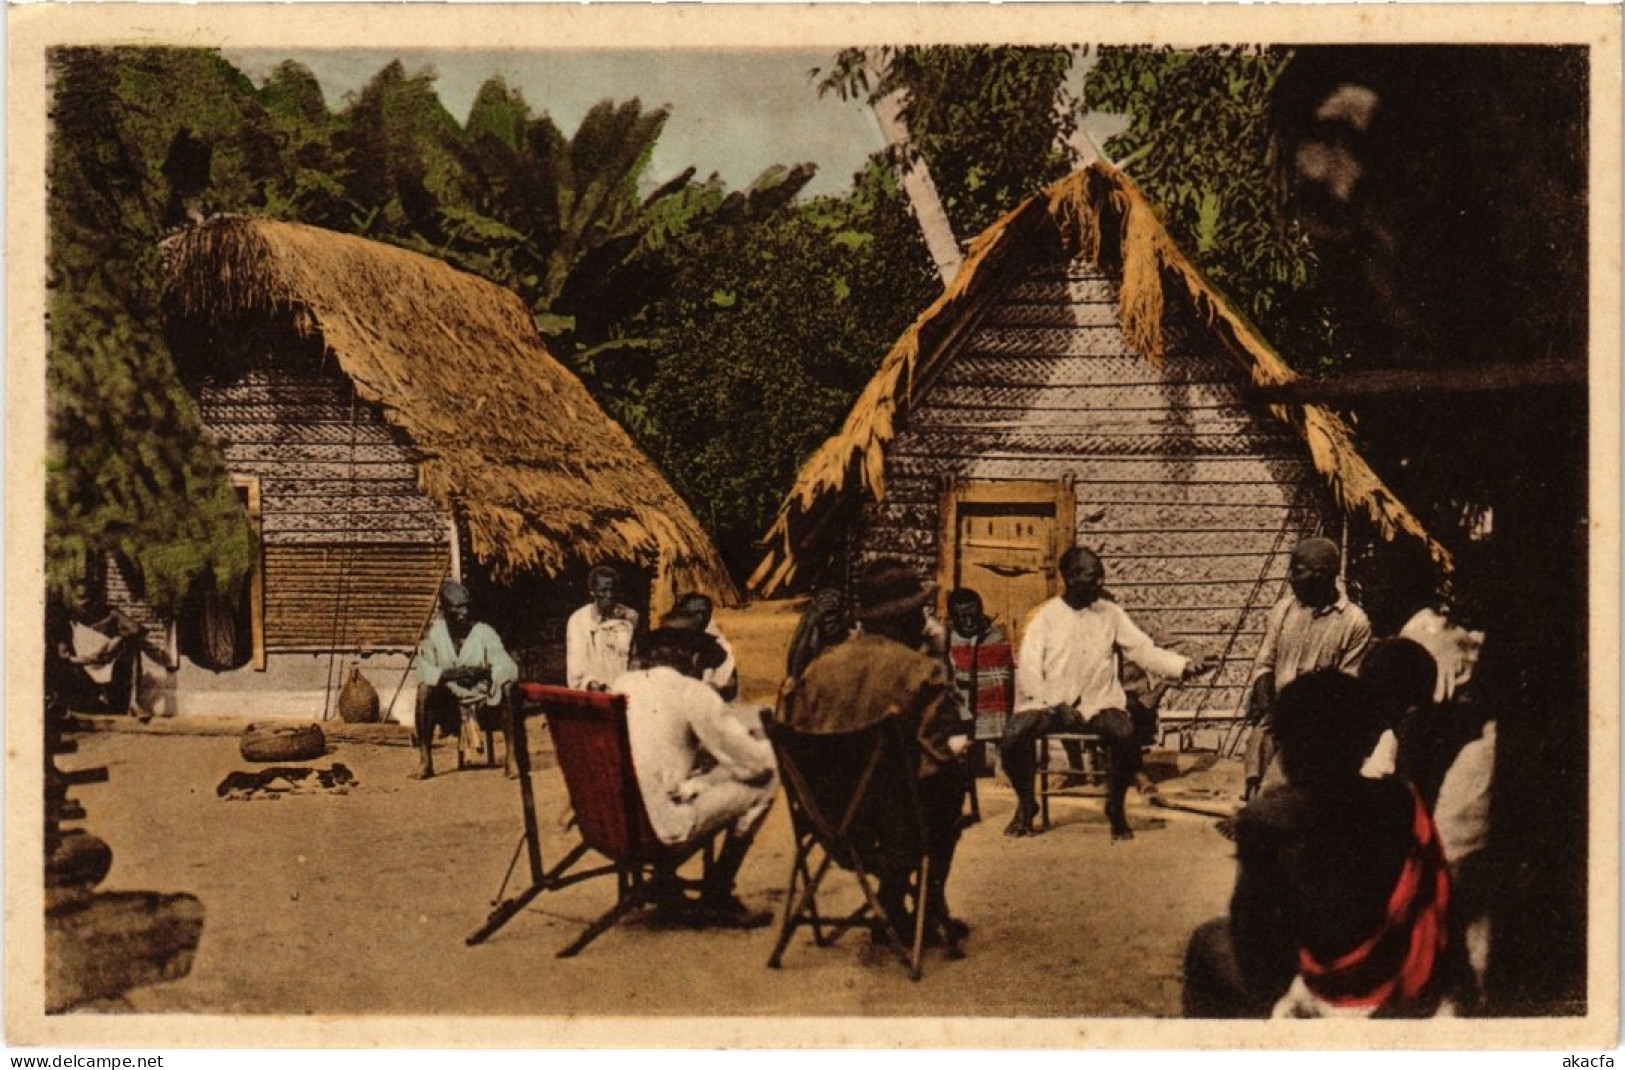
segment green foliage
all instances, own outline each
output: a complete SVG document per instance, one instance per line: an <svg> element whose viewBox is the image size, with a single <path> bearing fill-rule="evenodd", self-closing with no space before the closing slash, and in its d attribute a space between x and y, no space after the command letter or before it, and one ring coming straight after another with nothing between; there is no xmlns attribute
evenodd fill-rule
<svg viewBox="0 0 1625 1070"><path fill-rule="evenodd" d="M150 601L161 606L174 605L200 576L230 593L251 565L255 551L252 533L215 452L202 441L195 409L178 381L159 327L160 266L157 242L166 220L219 192L195 181L198 132L220 134L213 165L230 195L252 202L256 191L249 172L267 146L265 116L244 97L235 71L209 54L166 50L119 52L64 48L51 53L54 122L49 155L48 347L46 371L50 428L46 481L47 590L69 598L91 562L110 552L129 567Z"/></svg>
<svg viewBox="0 0 1625 1070"><path fill-rule="evenodd" d="M963 240L976 236L1023 199L1068 172L1074 164L1066 142L1075 130L1080 106L1065 87L1078 48L1055 47L911 46L842 50L828 71L815 71L820 92L835 91L847 100L861 95L873 102L900 88L907 91L902 113L915 151L927 162L956 236ZM873 71L885 71L877 81Z"/></svg>
<svg viewBox="0 0 1625 1070"><path fill-rule="evenodd" d="M887 350L936 290L933 269L890 170L878 161L862 174L852 195L773 206L770 211L744 215L736 225L691 231L672 261L675 272L669 291L649 312L648 331L658 342L648 374L616 409L707 526L731 566L741 574L757 563L758 540L805 460L839 424Z"/></svg>
<svg viewBox="0 0 1625 1070"><path fill-rule="evenodd" d="M291 61L278 65L257 95L282 145L283 163L262 179L265 214L275 218L294 220L331 229L346 229L351 213L346 186L349 171L335 142L340 123L327 109L319 84L309 69Z"/></svg>
<svg viewBox="0 0 1625 1070"><path fill-rule="evenodd" d="M1316 292L1317 264L1304 233L1278 215L1280 199L1267 119L1270 91L1291 57L1287 51L1246 47L1211 47L1190 51L1138 48L1103 48L1085 80L1085 94L1092 108L1128 114L1132 125L1104 147L1158 207L1169 230L1202 271L1216 283L1302 373L1326 370L1338 360L1339 346L1325 302Z"/></svg>

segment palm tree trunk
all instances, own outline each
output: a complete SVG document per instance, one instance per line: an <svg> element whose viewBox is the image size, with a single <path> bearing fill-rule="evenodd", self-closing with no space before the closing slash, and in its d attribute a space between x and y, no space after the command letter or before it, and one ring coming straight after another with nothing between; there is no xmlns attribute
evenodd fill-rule
<svg viewBox="0 0 1625 1070"><path fill-rule="evenodd" d="M872 106L883 134L897 154L900 180L944 287L951 283L962 265L963 256L926 163L922 157L909 151L910 137L902 112L906 91L900 88L884 97L874 100ZM871 68L874 84L879 85L885 72L874 65L871 57Z"/></svg>

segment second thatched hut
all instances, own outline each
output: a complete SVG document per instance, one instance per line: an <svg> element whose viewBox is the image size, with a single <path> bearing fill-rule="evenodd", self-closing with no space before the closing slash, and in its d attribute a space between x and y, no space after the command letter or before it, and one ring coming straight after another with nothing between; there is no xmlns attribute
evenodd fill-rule
<svg viewBox="0 0 1625 1070"><path fill-rule="evenodd" d="M166 333L181 374L260 535L261 559L234 610L201 597L174 621L148 619L176 636L180 710L241 709L241 691L253 691L255 713L320 714L353 661L400 715L406 662L431 617L442 578L462 578L532 677L562 678L563 619L585 599L585 572L596 563L617 564L630 579L630 600L658 614L689 588L733 605L739 597L714 547L694 516L623 429L601 410L578 379L548 354L522 301L505 289L409 251L308 226L221 216L167 241ZM141 616L139 600L114 574L111 594Z"/></svg>

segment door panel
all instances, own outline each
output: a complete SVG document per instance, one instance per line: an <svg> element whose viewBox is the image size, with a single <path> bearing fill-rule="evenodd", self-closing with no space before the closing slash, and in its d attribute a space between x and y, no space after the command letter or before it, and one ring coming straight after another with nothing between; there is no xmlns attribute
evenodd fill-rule
<svg viewBox="0 0 1625 1070"><path fill-rule="evenodd" d="M1073 517L1070 489L1059 483L1035 482L992 482L954 485L944 496L944 534L951 536L943 548L942 581L950 586L967 587L980 593L986 611L1003 622L1017 644L1026 618L1036 606L1056 592L1054 562L1061 549L1071 544Z"/></svg>

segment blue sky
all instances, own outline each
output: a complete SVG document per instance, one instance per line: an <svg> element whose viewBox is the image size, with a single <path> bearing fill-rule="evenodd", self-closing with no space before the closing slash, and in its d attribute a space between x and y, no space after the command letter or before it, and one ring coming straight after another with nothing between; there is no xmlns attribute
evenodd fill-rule
<svg viewBox="0 0 1625 1070"><path fill-rule="evenodd" d="M807 74L810 68L828 66L834 52L777 50L702 50L686 49L630 51L356 50L309 51L229 49L222 54L258 84L281 61L292 58L312 69L334 109L392 60L399 57L409 71L433 68L441 100L459 122L464 121L479 85L496 73L521 90L534 111L547 113L570 135L591 106L607 97L620 102L637 96L647 108L669 104L672 112L652 159L650 178L661 180L694 165L702 177L716 171L732 189L746 185L767 166L812 161L820 169L808 193L843 192L867 156L885 145L877 124L867 106L842 101L833 93L820 98Z"/></svg>
<svg viewBox="0 0 1625 1070"><path fill-rule="evenodd" d="M479 86L494 74L521 90L534 111L549 113L562 130L571 135L589 108L603 99L640 99L647 109L669 104L671 115L656 148L647 179L657 183L693 165L701 178L717 172L730 188L742 188L769 166L813 162L819 173L806 189L811 194L844 192L869 155L885 146L878 124L868 106L817 93L808 71L830 65L835 50L684 49L483 50L358 50L225 49L223 55L258 84L284 59L294 59L313 70L331 108L338 108L390 61L399 58L410 72L434 69L441 101L463 123ZM1091 112L1081 123L1100 145L1124 124L1118 117ZM1074 67L1072 89L1079 93L1092 53Z"/></svg>

